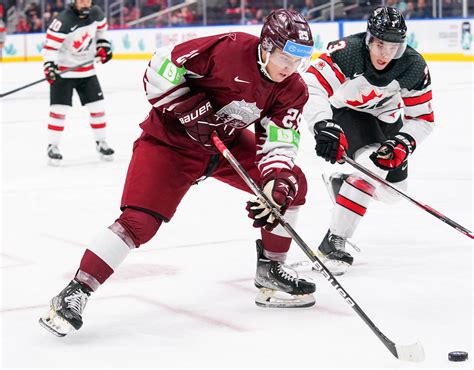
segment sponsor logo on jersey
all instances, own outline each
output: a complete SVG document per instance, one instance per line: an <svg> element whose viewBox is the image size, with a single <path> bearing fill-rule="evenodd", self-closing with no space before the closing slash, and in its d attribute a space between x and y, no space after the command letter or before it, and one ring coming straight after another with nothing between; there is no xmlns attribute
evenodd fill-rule
<svg viewBox="0 0 474 370"><path fill-rule="evenodd" d="M290 144L297 148L299 147L300 137L299 133L295 129L283 128L270 124L269 127L269 141L274 142Z"/></svg>
<svg viewBox="0 0 474 370"><path fill-rule="evenodd" d="M250 82L248 81L242 80L238 77L240 76L238 76L234 78L234 81L237 82L250 84Z"/></svg>
<svg viewBox="0 0 474 370"><path fill-rule="evenodd" d="M216 114L223 120L224 124L228 125L232 127L240 129L246 127L252 123L260 117L262 110L257 107L255 102L251 103L246 102L244 99L240 101L233 101L222 108Z"/></svg>
<svg viewBox="0 0 474 370"><path fill-rule="evenodd" d="M184 67L178 67L172 62L168 59L165 59L157 73L174 85L175 85L179 84L182 78L186 71Z"/></svg>

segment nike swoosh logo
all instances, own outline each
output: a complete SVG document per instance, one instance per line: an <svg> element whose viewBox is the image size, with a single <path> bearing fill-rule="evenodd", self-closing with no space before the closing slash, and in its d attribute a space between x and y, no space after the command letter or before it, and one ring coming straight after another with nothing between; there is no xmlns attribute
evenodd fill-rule
<svg viewBox="0 0 474 370"><path fill-rule="evenodd" d="M402 171L406 169L408 165L409 164L406 164L402 166Z"/></svg>
<svg viewBox="0 0 474 370"><path fill-rule="evenodd" d="M243 80L240 79L238 75L237 77L234 78L234 81L237 82L250 84L250 82Z"/></svg>
<svg viewBox="0 0 474 370"><path fill-rule="evenodd" d="M74 31L78 26L79 25L74 25L76 26L71 27L70 31Z"/></svg>
<svg viewBox="0 0 474 370"><path fill-rule="evenodd" d="M354 73L353 77L355 78L359 77L363 75L363 73Z"/></svg>

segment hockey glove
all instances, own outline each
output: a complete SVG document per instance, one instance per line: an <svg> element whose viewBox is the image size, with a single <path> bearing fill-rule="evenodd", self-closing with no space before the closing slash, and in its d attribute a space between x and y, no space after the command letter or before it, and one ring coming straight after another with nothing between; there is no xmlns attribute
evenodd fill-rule
<svg viewBox="0 0 474 370"><path fill-rule="evenodd" d="M49 61L44 63L43 68L44 66L44 73L47 80L50 84L53 84L58 78L59 77L58 72L58 67L53 61Z"/></svg>
<svg viewBox="0 0 474 370"><path fill-rule="evenodd" d="M287 208L290 207L298 192L298 180L296 176L291 170L285 169L277 169L271 172L260 181L263 191L276 208L278 208L281 214L284 214ZM265 227L266 230L270 231L277 226L278 222L271 210L264 201L260 199L258 199L247 202L248 217L254 220L253 226L257 228Z"/></svg>
<svg viewBox="0 0 474 370"><path fill-rule="evenodd" d="M112 51L111 44L108 40L102 39L98 39L96 45L96 57L98 57L99 58L101 63L104 64L111 60L113 55Z"/></svg>
<svg viewBox="0 0 474 370"><path fill-rule="evenodd" d="M317 155L334 164L336 161L340 161L348 146L347 140L341 127L333 120L328 119L317 122L314 126L316 145L315 147Z"/></svg>
<svg viewBox="0 0 474 370"><path fill-rule="evenodd" d="M209 149L214 149L211 136L214 131L218 131L219 137L225 139L218 129L223 123L216 114L210 102L204 93L199 93L178 104L174 109L174 115L185 128L186 131L191 138Z"/></svg>
<svg viewBox="0 0 474 370"><path fill-rule="evenodd" d="M398 168L416 148L416 143L413 137L405 133L399 133L393 138L387 140L380 146L378 150L370 155L370 158L376 166L384 170L393 170Z"/></svg>

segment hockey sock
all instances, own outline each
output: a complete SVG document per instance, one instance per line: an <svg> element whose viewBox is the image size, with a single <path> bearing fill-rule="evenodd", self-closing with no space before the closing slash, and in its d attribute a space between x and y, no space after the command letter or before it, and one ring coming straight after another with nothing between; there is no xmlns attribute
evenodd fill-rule
<svg viewBox="0 0 474 370"><path fill-rule="evenodd" d="M90 125L93 131L95 141L101 141L105 140L106 134L106 125L105 112L103 104L103 100L98 101L86 104L86 106L89 110L90 114Z"/></svg>
<svg viewBox="0 0 474 370"><path fill-rule="evenodd" d="M350 175L343 183L339 192L336 198L336 204L333 211L330 229L331 233L346 238L350 238L364 215L375 191L375 188L370 184L356 175Z"/></svg>
<svg viewBox="0 0 474 370"><path fill-rule="evenodd" d="M266 257L272 260L282 262L286 260L288 250L289 250L292 239L288 235L281 225L279 225L270 232L263 228L261 228L261 232L263 248L263 252ZM286 221L290 223L293 227L296 223L299 210L299 207L292 207L286 211L284 216Z"/></svg>
<svg viewBox="0 0 474 370"><path fill-rule="evenodd" d="M48 125L49 144L55 145L59 145L61 138L62 134L64 130L66 114L70 107L66 105L60 105L56 104L50 106L50 112L49 116Z"/></svg>
<svg viewBox="0 0 474 370"><path fill-rule="evenodd" d="M109 278L120 264L122 263L133 247L133 244L128 245L114 230L113 232L114 227L122 227L116 223L115 224L99 233L91 243L89 247L85 252L81 261L79 269L76 274L76 279L81 282L87 285L90 289L94 291Z"/></svg>

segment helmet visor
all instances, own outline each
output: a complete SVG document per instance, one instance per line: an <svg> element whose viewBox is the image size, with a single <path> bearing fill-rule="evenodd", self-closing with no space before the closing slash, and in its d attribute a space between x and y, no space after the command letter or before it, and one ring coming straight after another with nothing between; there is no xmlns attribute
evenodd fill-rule
<svg viewBox="0 0 474 370"><path fill-rule="evenodd" d="M305 45L298 44L288 40L282 50L277 48L274 49L269 55L272 63L281 68L286 68L292 72L302 72L306 70L309 65L311 58L313 47Z"/></svg>
<svg viewBox="0 0 474 370"><path fill-rule="evenodd" d="M405 51L407 46L406 39L400 43L385 41L378 38L374 36L367 30L366 42L367 48L372 52L378 54L376 55L381 55L391 59L397 59L401 57Z"/></svg>

